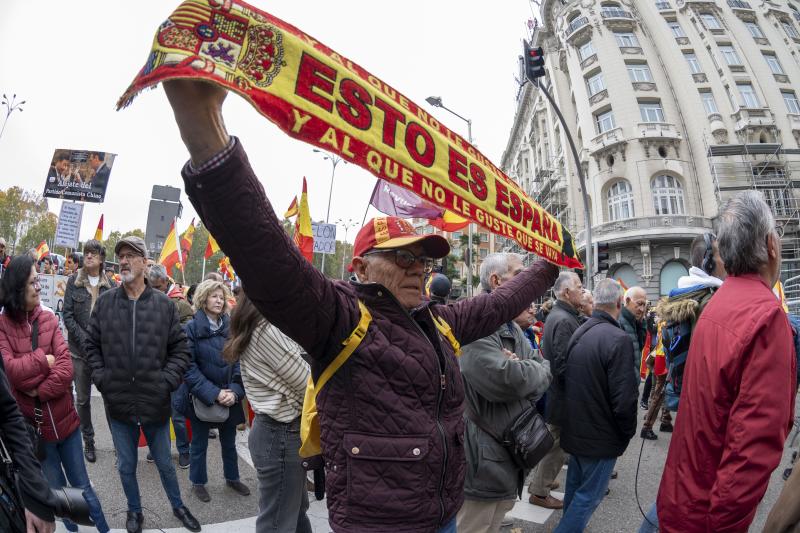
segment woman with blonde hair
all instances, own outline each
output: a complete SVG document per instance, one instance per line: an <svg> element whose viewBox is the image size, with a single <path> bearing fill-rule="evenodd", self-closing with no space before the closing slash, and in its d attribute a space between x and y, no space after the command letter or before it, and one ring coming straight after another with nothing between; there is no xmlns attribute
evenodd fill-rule
<svg viewBox="0 0 800 533"><path fill-rule="evenodd" d="M249 495L250 489L239 480L238 458L236 447L236 426L244 421L244 414L241 404L244 394L239 363L227 363L222 356L222 350L228 336L229 324L228 307L229 291L223 283L215 280L206 280L198 285L193 298L195 313L194 318L186 324L185 328L192 358L190 366L184 376L184 382L175 397L174 409L190 418L192 429L192 438L190 448L190 478L193 494L204 503L211 499L205 486L208 482L206 458L209 428L218 427L226 485L242 496ZM212 410L225 412L227 407L227 418L223 421L211 421Z"/></svg>

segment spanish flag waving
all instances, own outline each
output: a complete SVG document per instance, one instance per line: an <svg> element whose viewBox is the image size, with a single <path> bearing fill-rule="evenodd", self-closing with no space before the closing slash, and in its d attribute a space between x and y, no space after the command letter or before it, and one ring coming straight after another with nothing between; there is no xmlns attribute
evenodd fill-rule
<svg viewBox="0 0 800 533"><path fill-rule="evenodd" d="M36 258L38 262L43 258L49 255L49 248L46 242L43 241L35 248L37 256Z"/></svg>
<svg viewBox="0 0 800 533"><path fill-rule="evenodd" d="M158 263L164 265L169 276L172 276L172 271L174 266L182 267L181 251L178 240L175 222L173 219L167 238L166 238L159 258Z"/></svg>
<svg viewBox="0 0 800 533"><path fill-rule="evenodd" d="M303 189L300 201L297 218L295 226L294 241L303 255L309 262L313 262L313 233L307 194L307 186L306 179L304 176L303 181Z"/></svg>

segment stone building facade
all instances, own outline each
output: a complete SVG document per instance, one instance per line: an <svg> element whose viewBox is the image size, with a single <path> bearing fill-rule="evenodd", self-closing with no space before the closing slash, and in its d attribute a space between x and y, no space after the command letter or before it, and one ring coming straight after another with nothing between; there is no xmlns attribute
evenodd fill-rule
<svg viewBox="0 0 800 533"><path fill-rule="evenodd" d="M606 274L646 288L652 301L670 290L689 265L689 244L694 237L711 230L721 202L738 191L752 187L761 191L774 211L783 240L784 280L800 275L798 228L800 213L796 188L800 183L800 2L757 0L753 4L740 0L542 0L541 23L533 33L533 45L544 47L547 76L541 79L558 103L573 137L587 182L593 239L610 245L610 268ZM539 88L527 82L519 92L514 123L500 166L574 232L579 247L585 247L585 220L576 164L562 126ZM786 286L789 298L800 298L800 285L793 281Z"/></svg>

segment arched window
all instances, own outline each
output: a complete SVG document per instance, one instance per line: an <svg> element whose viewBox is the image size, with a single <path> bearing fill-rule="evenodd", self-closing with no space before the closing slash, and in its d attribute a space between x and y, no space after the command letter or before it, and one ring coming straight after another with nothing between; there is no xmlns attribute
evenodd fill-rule
<svg viewBox="0 0 800 533"><path fill-rule="evenodd" d="M673 176L667 175L660 175L653 178L651 185L654 207L656 215L680 215L685 213L684 198L683 190L679 180Z"/></svg>
<svg viewBox="0 0 800 533"><path fill-rule="evenodd" d="M613 273L608 274L608 277L621 282L627 287L639 286L638 276L632 267L627 264L622 264L613 269Z"/></svg>
<svg viewBox="0 0 800 533"><path fill-rule="evenodd" d="M632 189L630 183L625 180L619 180L609 187L607 193L607 199L608 215L609 221L621 220L635 217Z"/></svg>
<svg viewBox="0 0 800 533"><path fill-rule="evenodd" d="M688 275L688 271L682 263L678 261L669 261L662 267L660 275L660 295L665 296L669 295L670 291L678 286L678 280L680 277Z"/></svg>

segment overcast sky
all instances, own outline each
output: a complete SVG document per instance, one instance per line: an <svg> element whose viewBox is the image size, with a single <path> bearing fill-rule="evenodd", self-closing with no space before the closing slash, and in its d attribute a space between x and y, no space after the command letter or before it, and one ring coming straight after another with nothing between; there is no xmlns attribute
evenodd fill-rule
<svg viewBox="0 0 800 533"><path fill-rule="evenodd" d="M162 88L144 92L128 109L118 112L114 109L116 101L145 62L156 28L180 2L176 1L62 0L1 0L0 5L0 92L26 100L23 113L14 112L0 141L0 188L18 185L41 193L54 148L96 150L117 153L104 204L85 204L81 239L91 237L101 213L105 214L105 231L145 228L150 193L154 184L183 187L179 172L187 157ZM429 96L441 96L447 106L473 121L475 144L498 165L511 127L515 106L517 59L531 10L528 0L504 0L500 2L435 0L394 2L356 1L253 0L250 4L296 26L313 37L356 62L430 111L424 100ZM302 177L307 176L312 219L324 220L332 166L306 144L287 137L236 94L226 100L224 112L229 132L240 137L276 211L281 214L301 188ZM354 164L337 166L330 220L351 218L361 223L376 178ZM442 109L431 110L447 126L466 137L466 124ZM178 227L185 228L195 213L182 193L185 210ZM61 201L50 199L50 209L58 214Z"/></svg>

